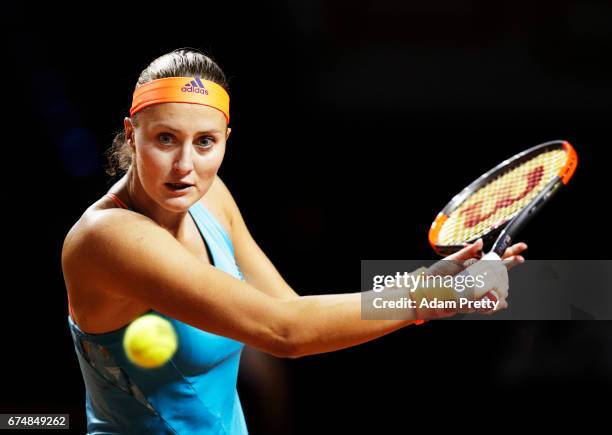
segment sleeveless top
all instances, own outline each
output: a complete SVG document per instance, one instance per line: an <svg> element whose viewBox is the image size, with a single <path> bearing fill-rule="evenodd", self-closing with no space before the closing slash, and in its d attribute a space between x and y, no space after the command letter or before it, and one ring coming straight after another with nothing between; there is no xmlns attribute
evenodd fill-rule
<svg viewBox="0 0 612 435"><path fill-rule="evenodd" d="M161 316L170 321L177 334L179 344L176 352L169 362L159 368L144 369L134 365L127 359L122 346L123 336L128 325L108 333L90 334L83 332L73 320L72 309L69 304L68 322L86 389L85 398L88 434L248 434L246 424L236 386L240 357L244 344L234 340L198 329L154 310L149 311ZM235 261L233 246L227 232L207 209L198 201L189 210L207 247L213 266L242 281L243 277ZM110 197L121 207L129 208L117 197L109 192Z"/></svg>

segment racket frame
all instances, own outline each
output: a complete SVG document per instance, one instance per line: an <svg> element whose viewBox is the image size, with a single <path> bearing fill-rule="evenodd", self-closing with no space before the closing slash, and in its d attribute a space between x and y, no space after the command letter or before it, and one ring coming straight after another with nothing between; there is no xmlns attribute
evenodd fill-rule
<svg viewBox="0 0 612 435"><path fill-rule="evenodd" d="M561 148L565 150L568 156L565 164L558 173L537 196L533 199L513 218L498 223L483 236L475 237L465 243L471 244L482 237L484 247L493 245L493 250L501 256L516 234L541 208L559 189L563 185L567 183L575 171L578 160L576 152L570 143L564 140L554 140L537 145L517 154L511 158L504 161L479 177L456 195L450 201L437 216L431 226L429 233L429 242L435 252L442 256L447 256L462 249L465 245L439 245L437 241L441 228L452 212L462 205L470 196L493 179L504 174L510 170L542 153Z"/></svg>

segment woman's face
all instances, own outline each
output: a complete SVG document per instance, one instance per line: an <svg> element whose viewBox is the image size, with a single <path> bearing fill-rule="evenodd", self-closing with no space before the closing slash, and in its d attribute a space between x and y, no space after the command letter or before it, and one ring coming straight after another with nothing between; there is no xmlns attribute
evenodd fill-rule
<svg viewBox="0 0 612 435"><path fill-rule="evenodd" d="M165 103L149 106L138 113L135 127L129 118L125 118L124 124L128 141L133 153L133 158L141 185L150 198L167 209L175 211L185 211L207 192L215 177L224 157L226 141L231 131L227 126L225 116L219 110L198 104L180 103ZM168 183L184 183L192 186L178 190L171 188Z"/></svg>

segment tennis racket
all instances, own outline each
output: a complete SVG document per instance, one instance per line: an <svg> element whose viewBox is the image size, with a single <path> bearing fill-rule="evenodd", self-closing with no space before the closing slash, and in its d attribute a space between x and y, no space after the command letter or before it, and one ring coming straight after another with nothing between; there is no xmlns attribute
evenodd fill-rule
<svg viewBox="0 0 612 435"><path fill-rule="evenodd" d="M483 239L483 251L493 244L490 250L501 257L516 235L527 223L560 188L568 183L575 171L578 160L576 152L568 141L557 140L540 144L524 151L503 162L481 176L456 195L437 216L431 226L429 233L429 241L433 249L442 256L447 256L463 248L465 243L474 243L479 237Z"/></svg>

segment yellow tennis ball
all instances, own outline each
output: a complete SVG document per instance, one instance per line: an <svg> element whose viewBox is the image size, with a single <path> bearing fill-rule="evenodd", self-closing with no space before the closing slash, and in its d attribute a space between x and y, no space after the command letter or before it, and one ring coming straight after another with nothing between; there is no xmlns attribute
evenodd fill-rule
<svg viewBox="0 0 612 435"><path fill-rule="evenodd" d="M178 339L175 331L171 323L167 320L155 314L147 314L140 317L131 323L126 330L123 340L123 346L129 360L136 365L145 368L155 368L164 365L174 354L178 345Z"/></svg>

